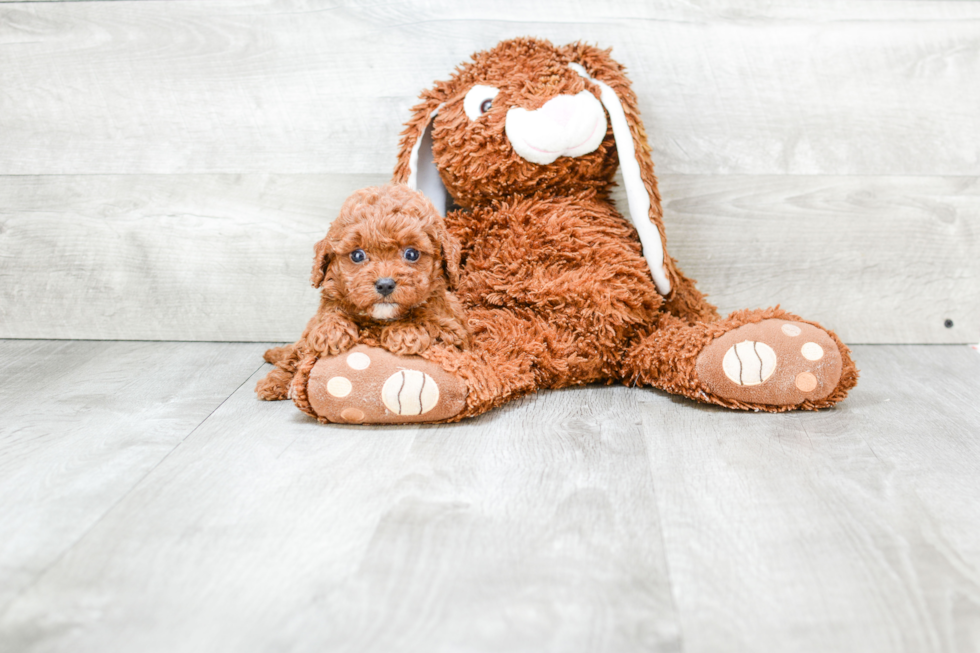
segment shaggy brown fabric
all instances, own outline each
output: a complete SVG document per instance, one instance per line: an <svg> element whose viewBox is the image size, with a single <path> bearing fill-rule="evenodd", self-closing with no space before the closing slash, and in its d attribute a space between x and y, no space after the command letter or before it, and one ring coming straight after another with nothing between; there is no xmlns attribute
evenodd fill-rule
<svg viewBox="0 0 980 653"><path fill-rule="evenodd" d="M383 348L397 355L420 355L435 344L452 349L465 346L469 339L461 304L448 288L459 281L459 246L428 199L403 185L361 189L346 200L324 239L317 243L311 279L313 286L321 289L321 305L296 343L267 350L263 358L276 366L255 388L260 399L281 400L291 395L301 409L316 417L308 401L306 383L317 358L342 354L358 343ZM389 296L382 296L375 286L379 279L390 279L395 287ZM418 253L418 260L407 260L405 253L412 248ZM356 250L364 254L364 260L356 263L351 256ZM292 388L296 374L303 382Z"/></svg>
<svg viewBox="0 0 980 653"><path fill-rule="evenodd" d="M458 67L452 77L424 91L403 134L393 181L407 183L412 175L412 151L427 128L431 130L432 156L447 191L459 209L446 215L448 229L462 245L458 295L467 310L472 349L432 347L422 355L466 382L468 393L465 410L451 419L474 415L541 388L555 388L593 382L646 384L699 400L733 408L775 411L820 408L842 400L858 376L846 347L830 332L829 336L839 346L843 370L834 390L820 401L775 405L736 401L709 391L696 375L698 355L715 339L747 322L775 319L800 320L778 309L736 312L723 320L665 251L664 262L672 291L664 298L657 291L634 228L617 210L609 196L619 159L611 121L601 144L591 154L559 157L550 164L535 164L516 154L506 134L507 111L516 106L532 112L560 94L573 95L585 90L600 98L600 87L571 69L569 63L582 64L592 78L610 86L620 98L630 129L642 181L650 200L649 220L655 225L665 246L667 241L650 150L633 91L623 69L605 50L579 43L557 48L545 40L522 38L503 42ZM464 110L465 93L476 84L500 89L487 111L474 120Z"/></svg>

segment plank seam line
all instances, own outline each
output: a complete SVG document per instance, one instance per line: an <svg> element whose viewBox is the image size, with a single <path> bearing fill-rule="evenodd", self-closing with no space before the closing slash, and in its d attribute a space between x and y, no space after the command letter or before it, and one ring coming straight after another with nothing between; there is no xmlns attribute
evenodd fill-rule
<svg viewBox="0 0 980 653"><path fill-rule="evenodd" d="M678 635L678 644L680 653L686 652L686 640L684 630L684 625L682 620L671 569L671 565L664 524L663 514L660 508L658 484L652 461L652 454L649 446L645 427L641 416L640 426L641 440L647 460L647 466L654 495L654 506L656 510L658 526L658 533L663 554L664 570L670 593L670 597L674 613L674 618ZM632 387L636 387L635 383Z"/></svg>
<svg viewBox="0 0 980 653"><path fill-rule="evenodd" d="M0 0L0 4L24 4L22 5L34 4L53 3L71 1L76 2L108 2L113 0ZM140 0L143 1L153 1L164 2L169 0Z"/></svg>
<svg viewBox="0 0 980 653"><path fill-rule="evenodd" d="M114 502L80 535L45 567L34 579L12 598L9 602L0 612L0 623L2 623L13 606L29 591L34 587L71 551L121 503L151 474L164 462L218 410L248 382L265 364L264 360L253 372L246 375L245 379L180 440L154 465Z"/></svg>

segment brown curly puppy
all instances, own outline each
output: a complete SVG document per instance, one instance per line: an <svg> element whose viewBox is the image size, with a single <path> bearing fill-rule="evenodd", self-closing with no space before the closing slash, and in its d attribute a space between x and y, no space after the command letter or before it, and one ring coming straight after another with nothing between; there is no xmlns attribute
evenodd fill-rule
<svg viewBox="0 0 980 653"><path fill-rule="evenodd" d="M461 304L450 291L450 285L458 282L459 244L446 230L443 221L427 197L400 184L359 190L346 200L337 218L332 223L325 238L316 244L311 280L314 287L321 289L321 303L298 342L266 351L265 360L277 366L257 384L256 393L264 400L280 400L291 396L307 411L305 386L300 394L289 392L298 370L309 370L320 356L337 356L358 345L381 348L399 356L417 356L437 345L460 349L468 340ZM355 368L366 360L371 361L364 354L352 356Z"/></svg>

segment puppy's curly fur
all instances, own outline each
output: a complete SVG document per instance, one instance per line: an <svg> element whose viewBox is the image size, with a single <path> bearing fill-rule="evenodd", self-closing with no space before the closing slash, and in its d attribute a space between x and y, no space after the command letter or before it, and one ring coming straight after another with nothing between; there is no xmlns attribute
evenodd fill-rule
<svg viewBox="0 0 980 653"><path fill-rule="evenodd" d="M320 356L335 356L358 344L378 346L398 355L421 355L434 346L463 348L469 343L462 306L450 290L459 280L460 246L447 231L440 215L425 196L401 184L363 189L348 197L324 238L316 244L311 280L314 287L321 289L320 307L296 343L267 350L263 358L277 367L255 386L258 397L267 400L282 400L291 396L290 388L298 371L310 368Z"/></svg>

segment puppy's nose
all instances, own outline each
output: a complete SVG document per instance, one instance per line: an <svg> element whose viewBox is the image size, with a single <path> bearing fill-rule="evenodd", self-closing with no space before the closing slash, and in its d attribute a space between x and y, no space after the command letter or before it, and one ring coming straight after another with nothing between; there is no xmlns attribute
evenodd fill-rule
<svg viewBox="0 0 980 653"><path fill-rule="evenodd" d="M377 292L384 297L386 297L394 291L396 287L396 282L391 278L381 278L376 281L375 286Z"/></svg>

